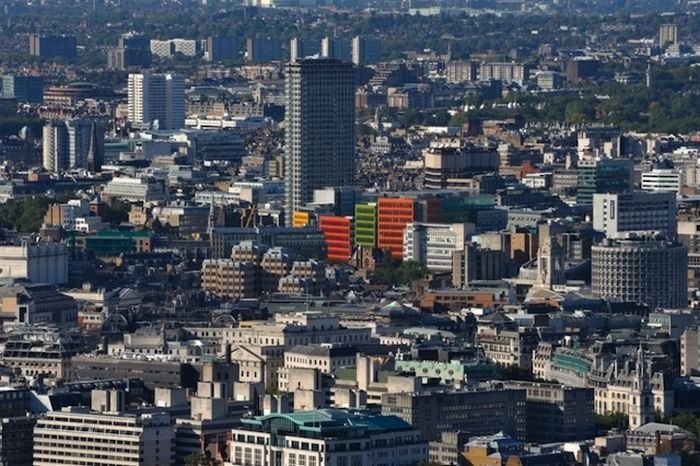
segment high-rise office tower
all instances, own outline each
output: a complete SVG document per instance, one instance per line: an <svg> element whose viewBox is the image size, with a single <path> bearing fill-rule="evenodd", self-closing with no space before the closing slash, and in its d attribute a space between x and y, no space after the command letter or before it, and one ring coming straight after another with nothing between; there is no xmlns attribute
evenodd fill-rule
<svg viewBox="0 0 700 466"><path fill-rule="evenodd" d="M179 75L171 74L140 73L142 74L130 74L128 80L128 116L130 121L134 123L153 126L159 129L179 129L184 127L185 111L184 78Z"/></svg>
<svg viewBox="0 0 700 466"><path fill-rule="evenodd" d="M119 41L118 46L121 48L148 49L150 49L150 37L146 35L133 32L129 32L121 35Z"/></svg>
<svg viewBox="0 0 700 466"><path fill-rule="evenodd" d="M381 43L379 39L370 37L355 36L352 41L352 60L354 64L359 66L369 64L376 63L379 61L381 52Z"/></svg>
<svg viewBox="0 0 700 466"><path fill-rule="evenodd" d="M47 124L43 130L43 165L46 170L52 172L57 172L74 168L84 168L92 172L100 171L104 155L104 131L98 123L90 119L77 119L65 121L54 121Z"/></svg>
<svg viewBox="0 0 700 466"><path fill-rule="evenodd" d="M150 67L151 63L150 38L145 35L131 32L122 35L119 40L118 47L109 50L107 55L108 61L108 68L115 69L126 70L132 68Z"/></svg>
<svg viewBox="0 0 700 466"><path fill-rule="evenodd" d="M41 103L43 100L43 78L38 76L27 76L5 75L2 78L2 96L9 98L16 98L18 102L27 103Z"/></svg>
<svg viewBox="0 0 700 466"><path fill-rule="evenodd" d="M66 123L68 133L69 149L69 164L71 168L85 168L92 172L100 171L102 162L104 157L104 132L98 123L93 120L87 119L77 119L68 121Z"/></svg>
<svg viewBox="0 0 700 466"><path fill-rule="evenodd" d="M61 121L52 121L45 125L42 132L43 146L43 167L50 172L58 172L68 168L69 150L68 134L65 122Z"/></svg>
<svg viewBox="0 0 700 466"><path fill-rule="evenodd" d="M45 36L37 34L30 34L29 39L29 49L30 55L46 58L53 58L61 56L67 58L77 58L77 40L75 37L62 35L58 36Z"/></svg>
<svg viewBox="0 0 700 466"><path fill-rule="evenodd" d="M281 41L274 39L258 39L248 38L246 44L246 61L254 63L262 63L282 60L282 45Z"/></svg>
<svg viewBox="0 0 700 466"><path fill-rule="evenodd" d="M297 60L321 54L321 44L318 40L295 38L290 39L290 61L297 61Z"/></svg>
<svg viewBox="0 0 700 466"><path fill-rule="evenodd" d="M631 190L633 186L632 180L634 163L629 159L600 159L580 160L578 166L577 194L576 203L582 205L590 205L593 201L593 195L596 193L619 193Z"/></svg>
<svg viewBox="0 0 700 466"><path fill-rule="evenodd" d="M604 232L607 238L623 238L633 233L640 234L644 233L648 234L659 233L671 239L676 237L678 228L676 201L676 193L664 192L653 192L638 191L634 192L593 194L593 228L598 231Z"/></svg>
<svg viewBox="0 0 700 466"><path fill-rule="evenodd" d="M239 54L239 43L235 38L219 36L211 36L206 39L205 46L205 59L211 62L217 62L237 59Z"/></svg>
<svg viewBox="0 0 700 466"><path fill-rule="evenodd" d="M330 59L317 59L304 59L288 64L286 72L286 133L285 176L286 218L289 224L295 211L313 200L314 190L326 187L348 186L353 184L355 167L354 106L354 75L352 64Z"/></svg>
<svg viewBox="0 0 700 466"><path fill-rule="evenodd" d="M669 45L674 45L678 43L678 29L677 25L673 24L661 24L659 30L659 47L663 48Z"/></svg>
<svg viewBox="0 0 700 466"><path fill-rule="evenodd" d="M321 56L327 58L332 58L344 61L352 61L352 45L350 40L341 38L324 37L321 41Z"/></svg>

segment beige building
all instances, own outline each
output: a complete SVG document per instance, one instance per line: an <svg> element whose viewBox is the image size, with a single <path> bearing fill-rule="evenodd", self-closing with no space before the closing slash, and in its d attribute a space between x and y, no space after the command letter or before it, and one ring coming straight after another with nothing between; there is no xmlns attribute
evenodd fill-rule
<svg viewBox="0 0 700 466"><path fill-rule="evenodd" d="M663 416L673 412L673 389L666 389L663 373L653 373L649 362L645 356L644 352L640 347L635 359L628 359L623 365L616 362L609 366L602 365L593 367L588 377L588 383L595 389L595 406L596 414L620 413L628 415L630 428L634 429L654 420L656 411Z"/></svg>
<svg viewBox="0 0 700 466"><path fill-rule="evenodd" d="M202 288L222 298L237 299L241 298L254 297L261 293L271 293L277 291L280 284L280 280L290 272L291 264L287 252L281 248L274 248L268 249L252 241L244 241L232 247L230 259L215 259L205 260L202 265ZM297 274L305 277L303 267L295 266L300 270Z"/></svg>
<svg viewBox="0 0 700 466"><path fill-rule="evenodd" d="M278 370L285 364L285 350L301 345L327 344L328 345L369 343L372 329L366 328L346 328L341 326L336 318L317 312L301 313L277 314L274 322L259 322L252 326L240 327L229 332L221 332L220 337L226 340L221 342L223 346L229 345L233 348L232 360L239 364L239 377L241 382L264 383L266 387L278 385ZM195 331L207 333L203 328Z"/></svg>
<svg viewBox="0 0 700 466"><path fill-rule="evenodd" d="M681 374L683 376L691 376L699 367L700 342L698 327L690 327L685 330L681 336L680 341Z"/></svg>
<svg viewBox="0 0 700 466"><path fill-rule="evenodd" d="M298 345L321 344L358 344L370 342L372 329L368 328L349 328L342 326L337 318L329 316L319 311L311 311L282 314L276 314L273 321L257 321L253 323L225 329L221 331L211 328L187 328L192 334L206 336L215 336L222 339L221 346L229 344L235 347L243 345L278 346L289 348Z"/></svg>
<svg viewBox="0 0 700 466"><path fill-rule="evenodd" d="M17 371L28 379L43 378L46 384L69 379L71 366L71 358L83 350L78 337L75 333L60 332L55 330L34 326L29 329L23 329L14 331L8 336L0 356L0 364Z"/></svg>
<svg viewBox="0 0 700 466"><path fill-rule="evenodd" d="M524 369L531 370L532 366L533 353L537 346L539 338L536 332L528 329L523 329L512 331L507 330L488 332L490 333L483 332L478 335L478 341L483 347L486 356L495 362L507 366L516 366Z"/></svg>
<svg viewBox="0 0 700 466"><path fill-rule="evenodd" d="M68 280L68 250L64 244L43 242L39 243L32 243L24 241L20 246L0 246L0 278L26 278L36 283L55 284L65 284Z"/></svg>
<svg viewBox="0 0 700 466"><path fill-rule="evenodd" d="M346 346L334 347L330 345L299 345L291 348L284 352L284 367L294 369L316 369L323 373L330 374L334 373L338 369L344 367L353 367L355 363L356 352L354 348Z"/></svg>
<svg viewBox="0 0 700 466"><path fill-rule="evenodd" d="M232 362L236 363L239 368L238 381L242 383L255 384L259 383L266 387L277 385L277 371L283 364L283 359L284 351L282 347L278 346L248 345L242 345L237 347L232 351L231 356Z"/></svg>
<svg viewBox="0 0 700 466"><path fill-rule="evenodd" d="M211 293L221 298L230 299L251 298L256 296L256 268L254 264L249 262L236 262L230 259L215 259L213 260L205 260L202 264L202 288L206 291Z"/></svg>
<svg viewBox="0 0 700 466"><path fill-rule="evenodd" d="M319 262L313 259L305 261L294 261L289 274L279 279L278 291L287 294L317 294L320 286L325 277L325 267Z"/></svg>
<svg viewBox="0 0 700 466"><path fill-rule="evenodd" d="M199 382L196 395L192 395L190 399L190 417L178 417L175 421L176 455L176 464L184 464L185 460L189 455L204 452L213 459L223 462L229 455L228 449L231 438L231 429L238 424L238 419L227 415L226 398L224 384Z"/></svg>
<svg viewBox="0 0 700 466"><path fill-rule="evenodd" d="M117 411L119 402L113 403L112 396L119 396L113 392L108 396L93 396L93 406L99 410L92 410L82 407L69 407L61 411L49 412L39 419L34 430L34 466L44 466L89 464L93 466L170 466L174 463L175 447L175 438L170 416L166 413L146 413L136 416L123 414Z"/></svg>
<svg viewBox="0 0 700 466"><path fill-rule="evenodd" d="M278 383L277 387L280 392L295 392L298 390L312 391L321 390L322 386L322 377L321 373L318 369L304 368L292 368L284 366L278 369Z"/></svg>
<svg viewBox="0 0 700 466"><path fill-rule="evenodd" d="M74 299L58 291L54 285L34 284L17 282L13 284L7 283L0 287L0 319L7 324L28 324L32 325L41 324L74 325L76 323L78 306Z"/></svg>

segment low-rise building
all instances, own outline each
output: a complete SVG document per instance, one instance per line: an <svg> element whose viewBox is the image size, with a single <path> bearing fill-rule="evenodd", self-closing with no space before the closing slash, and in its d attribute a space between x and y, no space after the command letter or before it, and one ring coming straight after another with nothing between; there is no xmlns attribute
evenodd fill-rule
<svg viewBox="0 0 700 466"><path fill-rule="evenodd" d="M497 363L506 366L514 366L528 370L532 370L532 355L539 342L539 337L536 330L532 329L521 329L513 331L507 330L488 332L483 332L478 335L478 341L483 346L486 356Z"/></svg>
<svg viewBox="0 0 700 466"><path fill-rule="evenodd" d="M412 466L428 459L427 443L421 439L419 432L409 424L396 416L375 415L360 411L333 409L276 414L241 419L242 427L233 430L230 461L233 466L255 464L266 466L285 464L291 466L319 466L323 465L372 466L391 464L398 466Z"/></svg>
<svg viewBox="0 0 700 466"><path fill-rule="evenodd" d="M686 452L695 450L696 440L692 434L686 430L678 426L654 422L649 422L625 433L626 449L647 455L660 455L664 454Z"/></svg>
<svg viewBox="0 0 700 466"><path fill-rule="evenodd" d="M30 325L41 324L54 324L64 326L71 326L76 323L78 307L76 301L71 297L59 292L54 285L36 284L17 281L15 282L8 282L0 286L0 320L8 324L26 324Z"/></svg>
<svg viewBox="0 0 700 466"><path fill-rule="evenodd" d="M58 464L80 464L87 463L97 466L112 466L116 464L127 466L172 466L175 454L174 443L175 438L170 416L165 413L146 413L136 416L110 412L92 412L85 408L75 407L47 413L38 421L34 431L34 466L46 466Z"/></svg>
<svg viewBox="0 0 700 466"><path fill-rule="evenodd" d="M69 379L71 364L71 358L84 349L77 334L73 333L63 332L41 327L32 327L30 328L19 328L8 335L4 348L0 354L0 360L2 364L15 370L25 377L32 379L42 379L47 384L58 381L65 381Z"/></svg>
<svg viewBox="0 0 700 466"><path fill-rule="evenodd" d="M337 369L344 367L351 367L355 365L356 350L351 346L311 345L298 345L289 349L284 352L284 367L295 369L318 369L321 373L332 374Z"/></svg>
<svg viewBox="0 0 700 466"><path fill-rule="evenodd" d="M453 254L457 251L463 251L470 236L474 231L474 226L470 224L431 224L414 222L406 225L404 232L403 260L416 262L431 271L438 272L452 272Z"/></svg>
<svg viewBox="0 0 700 466"><path fill-rule="evenodd" d="M429 442L429 462L433 464L446 465L454 466L463 464L463 458L462 454L465 446L469 439L469 435L463 432L442 432L440 440Z"/></svg>
<svg viewBox="0 0 700 466"><path fill-rule="evenodd" d="M643 191L668 192L676 194L680 194L682 184L681 181L681 174L679 171L671 169L653 169L652 171L641 173L641 187Z"/></svg>
<svg viewBox="0 0 700 466"><path fill-rule="evenodd" d="M102 194L106 197L120 199L132 202L140 202L144 203L159 202L165 201L167 196L165 189L164 183L150 178L134 178L122 176L113 178L106 186Z"/></svg>
<svg viewBox="0 0 700 466"><path fill-rule="evenodd" d="M65 244L47 242L33 243L26 241L17 246L0 246L0 278L26 278L36 283L63 284L68 281L68 251Z"/></svg>
<svg viewBox="0 0 700 466"><path fill-rule="evenodd" d="M594 392L593 388L572 387L564 385L546 383L513 381L505 384L507 388L526 389L526 402L527 440L539 443L548 443L574 441L594 438L596 434L594 400Z"/></svg>
<svg viewBox="0 0 700 466"><path fill-rule="evenodd" d="M412 425L421 432L422 437L429 441L438 441L443 432L460 431L473 435L485 435L495 432L503 432L523 440L526 436L526 391L522 389L475 389L463 391L443 392L385 393L381 399L382 413L386 415L396 415Z"/></svg>
<svg viewBox="0 0 700 466"><path fill-rule="evenodd" d="M475 466L573 466L577 463L573 454L569 452L552 450L540 451L535 451L532 446L528 448L526 444L503 433L499 432L488 436L473 438L467 444L463 456L467 464Z"/></svg>

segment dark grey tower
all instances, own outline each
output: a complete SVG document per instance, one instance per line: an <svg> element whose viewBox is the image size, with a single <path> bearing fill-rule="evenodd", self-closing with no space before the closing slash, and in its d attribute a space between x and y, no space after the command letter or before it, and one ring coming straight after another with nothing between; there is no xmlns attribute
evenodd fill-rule
<svg viewBox="0 0 700 466"><path fill-rule="evenodd" d="M285 181L285 210L286 224L290 226L293 213L301 207L312 201L314 190L325 187L351 186L354 180L355 166L354 105L355 84L352 64L332 59L315 58L298 60L286 66L286 103L285 122L286 126Z"/></svg>

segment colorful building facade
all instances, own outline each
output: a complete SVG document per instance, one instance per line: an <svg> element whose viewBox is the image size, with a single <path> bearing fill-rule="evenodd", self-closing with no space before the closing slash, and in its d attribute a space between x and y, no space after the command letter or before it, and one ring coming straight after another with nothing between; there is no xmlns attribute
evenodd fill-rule
<svg viewBox="0 0 700 466"><path fill-rule="evenodd" d="M404 232L406 225L415 220L415 202L413 199L395 198L380 198L377 203L377 225L378 237L377 246L382 249L386 249L390 251L392 257L399 259L403 258L403 252Z"/></svg>
<svg viewBox="0 0 700 466"><path fill-rule="evenodd" d="M366 204L355 204L355 244L362 247L375 248L377 245L377 205L373 203Z"/></svg>
<svg viewBox="0 0 700 466"><path fill-rule="evenodd" d="M327 257L328 261L347 262L350 260L352 253L353 227L353 222L352 217L324 215L319 216L319 229L323 232L327 245Z"/></svg>

